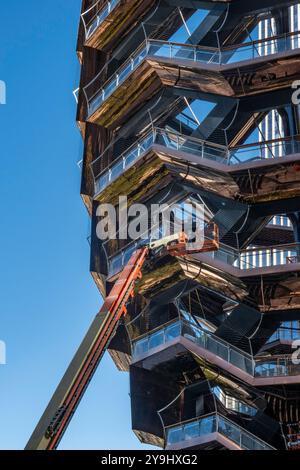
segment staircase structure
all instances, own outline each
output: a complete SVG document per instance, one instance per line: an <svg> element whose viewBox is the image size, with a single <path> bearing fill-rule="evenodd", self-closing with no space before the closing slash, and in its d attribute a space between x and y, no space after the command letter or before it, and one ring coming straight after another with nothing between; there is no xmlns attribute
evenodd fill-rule
<svg viewBox="0 0 300 470"><path fill-rule="evenodd" d="M127 314L108 346L116 367L129 374L133 430L140 441L169 449L300 449L300 366L295 355L295 343L300 336L300 107L292 100L293 86L300 73L300 4L291 0L208 0L204 1L178 0L83 0L77 47L81 68L77 121L84 142L81 195L91 218L91 273L103 297L108 296L114 283L141 241L126 239L100 240L97 234L100 205L111 204L118 209L120 196L126 196L129 208L136 202L149 208L154 204L203 204L206 222L213 222L219 226L220 246L218 251L178 257L165 256L145 265L133 299L126 304Z"/></svg>

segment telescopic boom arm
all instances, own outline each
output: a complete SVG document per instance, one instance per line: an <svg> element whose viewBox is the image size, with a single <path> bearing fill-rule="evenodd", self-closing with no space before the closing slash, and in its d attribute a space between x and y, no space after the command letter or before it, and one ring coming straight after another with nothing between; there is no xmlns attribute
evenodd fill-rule
<svg viewBox="0 0 300 470"><path fill-rule="evenodd" d="M124 268L106 299L100 311L96 316L50 401L26 446L25 450L55 450L61 439L103 356L109 345L110 341L114 335L118 326L120 318L127 313L126 305L130 297L134 297L134 289L137 279L142 277L141 270L149 254L162 250L171 256L183 256L190 253L214 251L218 249L219 243L217 226L213 225L212 234L212 239L206 240L199 247L188 243L187 236L183 232L152 243L139 249L133 253L128 263Z"/></svg>

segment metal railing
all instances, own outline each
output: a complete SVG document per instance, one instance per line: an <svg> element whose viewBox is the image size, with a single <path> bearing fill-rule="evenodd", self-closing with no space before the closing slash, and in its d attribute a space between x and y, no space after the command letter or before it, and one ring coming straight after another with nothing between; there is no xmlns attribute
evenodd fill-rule
<svg viewBox="0 0 300 470"><path fill-rule="evenodd" d="M300 253L300 244L296 243L286 244L252 248L248 248L244 250L237 250L231 247L221 244L220 249L217 251L206 254L208 256L216 260L232 266L241 270L245 270L281 266L291 264L291 259L298 262L298 253Z"/></svg>
<svg viewBox="0 0 300 470"><path fill-rule="evenodd" d="M294 328L283 327L279 327L272 335L269 339L268 338L267 344L277 341L284 340L291 341L295 340L300 339L300 329Z"/></svg>
<svg viewBox="0 0 300 470"><path fill-rule="evenodd" d="M257 378L268 377L280 377L300 375L300 364L294 364L290 355L286 355L266 356L254 359L251 355L245 352L216 336L212 333L204 330L199 326L191 323L186 320L175 320L154 330L154 331L135 339L132 344L133 345L132 354L133 360L136 360L143 355L160 346L167 344L171 341L181 336L195 343L204 349L250 375Z"/></svg>
<svg viewBox="0 0 300 470"><path fill-rule="evenodd" d="M112 0L106 1L103 5L103 0L99 0L81 15L81 16L85 30L85 40L87 41L95 32L98 28L116 7L120 2L120 0Z"/></svg>
<svg viewBox="0 0 300 470"><path fill-rule="evenodd" d="M102 85L97 86L97 82L102 82L101 78L102 70L84 89L85 95L87 100L89 116L118 88L140 64L147 56L171 59L184 60L208 64L226 64L233 63L284 52L295 49L295 44L298 46L300 38L300 32L295 32L279 36L237 45L219 49L197 45L175 43L159 40L147 39L141 44L109 79Z"/></svg>
<svg viewBox="0 0 300 470"><path fill-rule="evenodd" d="M100 193L134 164L149 150L156 140L156 131L151 132L144 137L135 142L129 149L124 152L115 160L103 170L99 172L97 170L97 166L101 165L101 160L104 157L104 153L91 164L94 177L95 191L96 195Z"/></svg>
<svg viewBox="0 0 300 470"><path fill-rule="evenodd" d="M258 410L254 407L224 392L220 387L216 385L210 389L215 396L222 404L226 409L242 414L250 416L255 416Z"/></svg>
<svg viewBox="0 0 300 470"><path fill-rule="evenodd" d="M166 445L168 446L189 441L204 436L218 432L236 444L237 444L240 449L247 450L273 450L274 448L227 418L218 413L213 413L208 415L196 418L180 424L169 426L165 428L166 438Z"/></svg>
<svg viewBox="0 0 300 470"><path fill-rule="evenodd" d="M92 167L95 184L95 194L99 193L120 176L141 158L151 149L152 145L157 144L173 150L178 150L195 155L201 158L211 159L226 163L228 159L228 153L227 148L222 146L198 139L190 137L160 128L153 128L146 136L140 139L131 146L109 165L99 173L97 167L101 166L101 160L103 160L108 149L95 160L92 163Z"/></svg>
<svg viewBox="0 0 300 470"><path fill-rule="evenodd" d="M230 164L240 164L245 162L269 159L273 159L295 154L300 152L300 135L294 135L292 136L252 143L234 147L230 149Z"/></svg>
<svg viewBox="0 0 300 470"><path fill-rule="evenodd" d="M233 265L238 268L243 270L247 269L271 267L280 266L291 264L292 259L294 263L299 262L300 244L294 243L292 244L286 244L263 247L257 248L253 248L245 250L239 252L238 258Z"/></svg>
<svg viewBox="0 0 300 470"><path fill-rule="evenodd" d="M140 138L110 164L100 171L99 168L106 155L110 152L111 148L106 149L99 157L92 162L91 166L94 177L95 195L100 193L140 159L149 151L154 144L157 144L173 150L184 152L200 158L211 160L228 165L240 164L249 161L261 160L269 158L276 158L295 153L300 152L300 136L294 136L230 148L192 137L156 127L151 130L145 137Z"/></svg>

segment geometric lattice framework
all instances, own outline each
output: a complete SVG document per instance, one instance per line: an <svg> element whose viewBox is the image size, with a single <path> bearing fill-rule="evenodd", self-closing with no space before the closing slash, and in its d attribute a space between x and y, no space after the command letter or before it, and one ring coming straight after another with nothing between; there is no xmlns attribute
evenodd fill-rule
<svg viewBox="0 0 300 470"><path fill-rule="evenodd" d="M134 247L130 241L100 242L96 235L97 207L104 202L117 206L119 195L127 195L129 205L138 202L148 205L160 202L202 201L205 208L205 218L219 225L221 247L217 253L188 256L185 260L166 258L145 268L135 297L128 306L128 314L111 342L109 351L118 368L130 374L133 430L141 441L172 449L185 448L224 449L297 449L300 432L300 367L293 358L293 342L300 338L300 109L293 97L292 84L300 74L300 5L292 1L221 1L191 2L114 0L110 2L83 0L77 51L82 66L77 119L84 141L81 193L92 220L91 247L91 272L102 294L106 296Z"/></svg>

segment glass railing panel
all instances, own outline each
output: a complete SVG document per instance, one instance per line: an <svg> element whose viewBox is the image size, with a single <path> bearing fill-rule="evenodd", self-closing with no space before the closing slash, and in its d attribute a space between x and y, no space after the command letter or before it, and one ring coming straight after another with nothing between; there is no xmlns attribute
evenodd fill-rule
<svg viewBox="0 0 300 470"><path fill-rule="evenodd" d="M246 450L270 450L273 448L267 444L260 439L245 430L231 421L226 418L222 416L218 416L218 432L222 434L233 442L237 444L241 449Z"/></svg>
<svg viewBox="0 0 300 470"><path fill-rule="evenodd" d="M143 60L147 55L148 49L149 48L145 47L135 56L133 56L132 61L132 70L135 70L138 66Z"/></svg>
<svg viewBox="0 0 300 470"><path fill-rule="evenodd" d="M123 253L123 265L126 265L130 259L133 253L136 249L136 247L134 246L129 247L127 250L126 249Z"/></svg>
<svg viewBox="0 0 300 470"><path fill-rule="evenodd" d="M171 58L171 54L172 54L171 50L170 43L164 43L162 40L161 42L157 41L149 41L148 44L148 55L153 56L158 56L164 58Z"/></svg>
<svg viewBox="0 0 300 470"><path fill-rule="evenodd" d="M139 340L133 341L133 356L135 357L141 354L148 352L161 345L169 342L181 336L197 344L203 348L238 368L255 377L275 377L296 375L300 374L300 365L293 363L290 357L283 356L274 358L258 359L256 362L250 355L219 339L211 333L203 331L200 327L191 324L186 321L181 320L170 324Z"/></svg>
<svg viewBox="0 0 300 470"><path fill-rule="evenodd" d="M283 251L273 251L266 249L268 250L258 250L254 252L249 251L249 253L245 254L243 253L241 257L241 261L243 261L246 255L248 258L249 261L250 259L250 264L255 265L258 267L268 267L273 265L274 264L285 264L285 260L284 253ZM282 252L283 256L281 257L280 255Z"/></svg>
<svg viewBox="0 0 300 470"><path fill-rule="evenodd" d="M291 376L300 375L300 365L293 363L290 357L280 357L276 359L266 359L263 361L257 362L255 368L255 377L270 377Z"/></svg>
<svg viewBox="0 0 300 470"><path fill-rule="evenodd" d="M216 418L215 414L210 416L204 417L188 423L172 427L166 429L166 437L167 445L171 445L197 438L214 433L217 429L216 424Z"/></svg>
<svg viewBox="0 0 300 470"><path fill-rule="evenodd" d="M109 180L112 181L118 178L123 172L124 168L124 164L123 160L118 161L115 165L111 167L110 173L110 177Z"/></svg>
<svg viewBox="0 0 300 470"><path fill-rule="evenodd" d="M110 0L110 11L112 11L120 2L120 0Z"/></svg>
<svg viewBox="0 0 300 470"><path fill-rule="evenodd" d="M126 61L110 79L104 85L99 91L96 96L88 99L89 116L112 94L115 89L125 81L128 77L138 66L147 55L147 47L144 45L134 53L131 58ZM89 85L84 89L88 92Z"/></svg>
<svg viewBox="0 0 300 470"><path fill-rule="evenodd" d="M245 163L243 162L255 161L265 159L271 159L283 157L289 155L300 152L300 145L299 136L295 136L287 138L283 138L279 141L273 142L261 142L260 144L256 143L252 145L244 146L234 149L230 150L230 158L229 162L231 165Z"/></svg>
<svg viewBox="0 0 300 470"><path fill-rule="evenodd" d="M289 246L289 248L283 249L275 248L271 247L267 249L255 250L251 249L240 252L229 248L224 249L223 246L216 251L205 254L208 257L242 270L261 268L272 267L290 264L300 263L300 244L294 244ZM114 257L110 259L110 263L114 262ZM122 268L124 265L120 265L120 271ZM111 276L110 268L109 270L109 275Z"/></svg>
<svg viewBox="0 0 300 470"><path fill-rule="evenodd" d="M222 63L232 63L239 62L247 60L251 60L273 54L278 52L278 46L276 40L267 39L260 43L254 43L247 45L241 45L237 47L222 51ZM267 48L262 47L267 45Z"/></svg>
<svg viewBox="0 0 300 470"><path fill-rule="evenodd" d="M225 408L232 411L236 411L242 414L247 414L245 415L253 416L257 413L257 409L241 401L230 395L225 393L219 386L213 386L212 391L218 400L222 403Z"/></svg>
<svg viewBox="0 0 300 470"><path fill-rule="evenodd" d="M274 360L273 362L271 359L267 362L261 363L260 364L256 364L255 369L255 376L258 377L265 377L284 376L288 375L288 370L287 368L284 360L280 361Z"/></svg>
<svg viewBox="0 0 300 470"><path fill-rule="evenodd" d="M185 425L184 428L184 440L190 440L199 437L200 433L199 425L199 421L197 421Z"/></svg>
<svg viewBox="0 0 300 470"><path fill-rule="evenodd" d="M278 357L274 359L270 358L262 359L257 359L255 363L253 360L253 365L252 374L256 377L270 377L291 376L300 374L300 365L292 363L291 357L284 357Z"/></svg>
<svg viewBox="0 0 300 470"><path fill-rule="evenodd" d="M286 340L293 340L300 339L300 330L295 329L291 329L281 328L277 331L277 334L278 338Z"/></svg>
<svg viewBox="0 0 300 470"><path fill-rule="evenodd" d="M120 176L126 171L143 156L153 143L155 137L153 133L152 133L146 137L146 138L130 148L130 149L119 157L114 164L112 164L110 168L102 173L101 176L95 178L95 194L99 194L101 192Z"/></svg>
<svg viewBox="0 0 300 470"><path fill-rule="evenodd" d="M97 194L104 190L110 183L110 177L109 172L105 172L101 177L96 180L95 181L95 193Z"/></svg>
<svg viewBox="0 0 300 470"><path fill-rule="evenodd" d="M142 153L148 150L154 142L155 140L155 132L149 135L143 140L141 141L140 146L140 153Z"/></svg>
<svg viewBox="0 0 300 470"><path fill-rule="evenodd" d="M268 38L262 41L250 43L249 45L241 45L235 48L231 48L227 50L223 50L221 53L221 57L222 63L233 63L248 60L252 60L261 57L263 57L287 51L294 49L293 44L298 44L299 38L299 33L291 33L282 37Z"/></svg>
<svg viewBox="0 0 300 470"><path fill-rule="evenodd" d="M216 432L217 428L216 416L214 414L213 416L209 416L199 420L199 425L200 423L199 430L199 435L202 436L200 435L210 434Z"/></svg>
<svg viewBox="0 0 300 470"><path fill-rule="evenodd" d="M186 46L187 47L184 46L170 45L170 57L173 58L180 60L182 59L195 61L195 54L197 49Z"/></svg>
<svg viewBox="0 0 300 470"><path fill-rule="evenodd" d="M245 414L251 416L255 416L257 412L257 409L255 408L240 402L239 405L239 409L238 411L243 414Z"/></svg>
<svg viewBox="0 0 300 470"><path fill-rule="evenodd" d="M117 77L110 81L110 83L103 89L102 100L103 101L105 101L112 93L117 87L120 83L118 77Z"/></svg>
<svg viewBox="0 0 300 470"><path fill-rule="evenodd" d="M93 100L89 105L89 114L91 114L98 109L98 107L102 104L103 100L103 95L101 91Z"/></svg>
<svg viewBox="0 0 300 470"><path fill-rule="evenodd" d="M186 141L179 142L179 144L177 148L179 150L186 153L190 153L201 158L206 158L205 154L205 150L203 146L201 145L202 144L198 145L194 142L186 140Z"/></svg>
<svg viewBox="0 0 300 470"><path fill-rule="evenodd" d="M293 362L289 357L287 360L286 358L287 364L288 375L292 375L292 376L296 375L300 375L300 364L293 363Z"/></svg>
<svg viewBox="0 0 300 470"><path fill-rule="evenodd" d="M133 354L134 356L138 356L146 353L149 351L148 342L148 337L146 337L134 343L134 349Z"/></svg>
<svg viewBox="0 0 300 470"><path fill-rule="evenodd" d="M137 161L141 154L139 151L138 147L133 149L132 149L129 154L124 156L124 166L123 168L125 172L132 164L133 164Z"/></svg>
<svg viewBox="0 0 300 470"><path fill-rule="evenodd" d="M122 83L129 75L133 69L133 65L131 61L124 67L124 68L119 71L118 75L119 79L119 83Z"/></svg>
<svg viewBox="0 0 300 470"><path fill-rule="evenodd" d="M117 273L121 271L123 266L123 255L122 253L112 258L109 265L109 275L112 276Z"/></svg>
<svg viewBox="0 0 300 470"><path fill-rule="evenodd" d="M208 416L198 418L190 422L172 427L166 428L166 441L167 445L172 445L187 441L218 432L236 444L242 449L247 450L271 450L272 447L234 423L220 415L215 414Z"/></svg>
<svg viewBox="0 0 300 470"><path fill-rule="evenodd" d="M181 323L179 322L174 323L176 324L172 324L166 327L165 330L165 342L168 342L173 340L177 338L181 335Z"/></svg>
<svg viewBox="0 0 300 470"><path fill-rule="evenodd" d="M169 148L188 153L201 158L213 160L225 164L232 164L241 163L247 160L261 159L263 154L263 150L253 150L252 148L240 149L228 153L226 148L212 146L202 141L161 129L155 129L142 140L136 143L126 152L122 154L106 173L105 172L99 177L95 177L95 188L96 194L104 189L133 164L155 143ZM217 257L220 261L224 261L229 264L233 264L236 259L231 252L227 252L223 250L219 250L219 252L211 255ZM249 268L254 264L250 256L257 256L250 253L247 260L243 256L240 261L241 269L246 269L248 264ZM300 151L300 143L297 142L297 151ZM287 252L287 256L294 256L294 253ZM256 143L253 148L258 148ZM268 256L267 252L262 256ZM295 144L292 148L296 148ZM93 164L99 160L97 159Z"/></svg>
<svg viewBox="0 0 300 470"><path fill-rule="evenodd" d="M137 245L135 242L134 244L130 245L121 252L114 256L113 256L109 259L108 266L108 277L111 277L122 270L126 264L129 260L134 251L137 249ZM145 240L146 244L147 240Z"/></svg>
<svg viewBox="0 0 300 470"><path fill-rule="evenodd" d="M166 132L162 131L164 130L160 130L157 132L156 139L156 143L171 149L179 150L181 146L180 136L174 133L174 134Z"/></svg>
<svg viewBox="0 0 300 470"><path fill-rule="evenodd" d="M199 46L191 46L173 43L167 43L156 41L148 41L149 46L148 49L148 55L153 56L164 58L176 59L181 60L190 60L194 62L200 62L209 63L207 62L219 63L220 58L219 51L214 50L210 50L207 48Z"/></svg>
<svg viewBox="0 0 300 470"><path fill-rule="evenodd" d="M86 35L86 39L87 39L94 33L97 28L99 24L98 19L100 17L97 17L92 23L87 30Z"/></svg>
<svg viewBox="0 0 300 470"><path fill-rule="evenodd" d="M240 445L242 449L247 450L259 450L257 451L264 450L269 450L272 448L262 442L255 440L252 436L242 432L241 434L241 438Z"/></svg>
<svg viewBox="0 0 300 470"><path fill-rule="evenodd" d="M211 147L207 145L205 145L203 154L201 156L206 159L217 161L224 164L227 164L228 158L228 154L227 149L219 149Z"/></svg>
<svg viewBox="0 0 300 470"><path fill-rule="evenodd" d="M290 227L291 229L292 225L290 219L287 217L282 215L278 215L273 217L271 217L273 218L269 221L268 226L278 226L283 227L281 226Z"/></svg>
<svg viewBox="0 0 300 470"><path fill-rule="evenodd" d="M298 329L291 329L293 330L288 330L288 332L285 330L280 330L280 334L282 333L285 338L293 340L300 339L300 330Z"/></svg>
<svg viewBox="0 0 300 470"><path fill-rule="evenodd" d="M251 357L242 351L239 351L228 344L226 344L220 340L211 333L205 332L199 327L190 324L185 321L182 321L182 335L186 338L196 343L201 347L209 351L228 362L251 375L253 375L254 369L253 361Z"/></svg>
<svg viewBox="0 0 300 470"><path fill-rule="evenodd" d="M156 129L157 136L156 141L159 144L168 148L178 150L183 152L192 154L201 158L205 158L212 159L216 161L227 162L227 148L221 148L210 146L203 141L191 138L187 136L180 134L173 133L162 129Z"/></svg>
<svg viewBox="0 0 300 470"><path fill-rule="evenodd" d="M207 348L207 339L208 337L206 333L198 327L196 327L196 326L186 322L182 322L182 335L186 338L192 341L197 343L198 345L202 347Z"/></svg>
<svg viewBox="0 0 300 470"><path fill-rule="evenodd" d="M240 445L241 436L241 432L240 428L239 428L230 422L226 420L221 417L219 417L218 422L218 432L219 432L230 439L232 441L239 445Z"/></svg>
<svg viewBox="0 0 300 470"><path fill-rule="evenodd" d="M96 16L89 24L87 28L86 35L86 39L89 39L108 15L110 12L110 10L109 5L106 5L100 13L96 15Z"/></svg>
<svg viewBox="0 0 300 470"><path fill-rule="evenodd" d="M282 340L292 341L293 340L300 339L300 330L296 329L283 328L279 328L268 340L267 343L271 343L275 341Z"/></svg>
<svg viewBox="0 0 300 470"><path fill-rule="evenodd" d="M262 446L257 443L258 449L255 445L252 438L249 435L243 434L241 436L241 447L246 450L254 450L254 446L255 448L255 450L260 450L261 447Z"/></svg>
<svg viewBox="0 0 300 470"><path fill-rule="evenodd" d="M196 48L195 51L195 60L196 62L205 63L210 63L219 64L221 59L220 52L218 51L211 51L203 49L200 49Z"/></svg>
<svg viewBox="0 0 300 470"><path fill-rule="evenodd" d="M157 347L163 344L165 344L181 336L181 322L178 321L160 329L149 335L139 340L133 341L133 356L135 357L141 354L148 352Z"/></svg>
<svg viewBox="0 0 300 470"><path fill-rule="evenodd" d="M184 437L183 426L178 426L167 430L167 445L170 445L178 443L184 441Z"/></svg>
<svg viewBox="0 0 300 470"><path fill-rule="evenodd" d="M258 268L267 267L271 267L289 264L299 262L298 259L300 251L300 245L294 244L282 248L278 247L273 247L261 249L254 249L246 250L240 253L239 260L236 261L234 265L240 269Z"/></svg>
<svg viewBox="0 0 300 470"><path fill-rule="evenodd" d="M233 249L228 248L224 248L224 246L223 246L218 250L213 252L207 253L207 256L211 257L211 258L224 263L227 264L236 266L238 264L239 252L238 252Z"/></svg>
<svg viewBox="0 0 300 470"><path fill-rule="evenodd" d="M257 56L254 49L255 48L249 47L243 47L226 51L222 51L221 54L221 60L223 64L229 64L243 61L256 58Z"/></svg>

